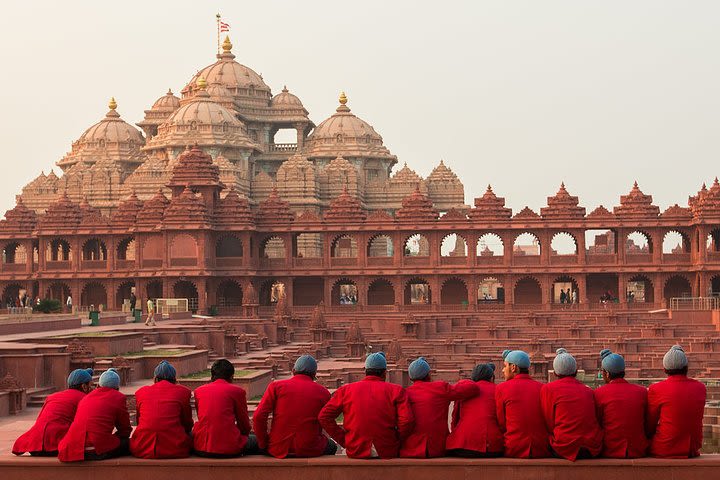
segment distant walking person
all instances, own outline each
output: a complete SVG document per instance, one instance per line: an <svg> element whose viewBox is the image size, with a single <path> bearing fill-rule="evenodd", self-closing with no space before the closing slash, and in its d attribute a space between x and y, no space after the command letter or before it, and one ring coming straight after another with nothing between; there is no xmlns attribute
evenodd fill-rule
<svg viewBox="0 0 720 480"><path fill-rule="evenodd" d="M129 304L131 315L134 316L135 314L136 305L137 301L136 295L133 293L130 294Z"/></svg>
<svg viewBox="0 0 720 480"><path fill-rule="evenodd" d="M72 313L73 307L73 301L71 295L68 295L67 299L66 300L66 306L69 313Z"/></svg>
<svg viewBox="0 0 720 480"><path fill-rule="evenodd" d="M147 326L154 326L156 325L155 320L155 305L152 299L153 298L148 298L147 303L147 307L148 313L147 318L145 324Z"/></svg>

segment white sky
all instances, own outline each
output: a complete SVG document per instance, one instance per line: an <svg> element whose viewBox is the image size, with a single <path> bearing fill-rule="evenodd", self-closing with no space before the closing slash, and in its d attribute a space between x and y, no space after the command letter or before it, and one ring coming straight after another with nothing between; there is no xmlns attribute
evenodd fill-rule
<svg viewBox="0 0 720 480"><path fill-rule="evenodd" d="M563 182L590 212L599 203L612 208L636 180L662 209L674 203L686 205L687 197L719 174L720 76L720 2L708 1L461 1L443 2L403 1L265 1L7 2L0 13L0 47L3 81L0 90L0 130L2 134L4 175L0 176L0 211L11 207L22 186L43 171L48 172L87 127L104 117L109 96L116 96L123 119L136 124L148 107L170 87L177 93L197 70L214 61L216 42L215 12L219 11L230 25L236 59L261 74L276 94L286 85L301 98L316 124L335 111L339 90L346 90L352 111L375 127L391 151L424 177L442 159L463 180L468 204L490 184L515 212L527 204L537 211Z"/></svg>

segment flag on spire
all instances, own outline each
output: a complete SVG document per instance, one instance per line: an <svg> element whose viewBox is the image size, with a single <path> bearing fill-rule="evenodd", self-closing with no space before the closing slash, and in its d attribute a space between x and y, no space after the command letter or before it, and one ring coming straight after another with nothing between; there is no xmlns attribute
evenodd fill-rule
<svg viewBox="0 0 720 480"><path fill-rule="evenodd" d="M230 28L230 25L227 23L221 21L219 22L220 28L220 32L229 32Z"/></svg>

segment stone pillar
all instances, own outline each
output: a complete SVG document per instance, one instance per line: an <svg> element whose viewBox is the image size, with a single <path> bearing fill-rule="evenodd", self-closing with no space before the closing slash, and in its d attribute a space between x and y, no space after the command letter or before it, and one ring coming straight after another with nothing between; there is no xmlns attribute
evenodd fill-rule
<svg viewBox="0 0 720 480"><path fill-rule="evenodd" d="M663 232L657 229L653 229L648 232L650 236L650 240L652 243L652 259L654 265L662 265L663 245Z"/></svg>
<svg viewBox="0 0 720 480"><path fill-rule="evenodd" d="M47 240L43 237L39 237L38 241L39 257L39 272L46 272L46 266L47 244Z"/></svg>
<svg viewBox="0 0 720 480"><path fill-rule="evenodd" d="M577 253L577 257L578 265L585 266L586 264L586 253L585 230L578 230L573 232L576 241Z"/></svg>
<svg viewBox="0 0 720 480"><path fill-rule="evenodd" d="M501 237L502 239L504 251L503 262L504 266L511 266L514 262L513 252L514 246L514 238L515 240L514 232L509 232Z"/></svg>
<svg viewBox="0 0 720 480"><path fill-rule="evenodd" d="M477 243L479 238L477 234L468 232L463 234L466 242L467 248L467 261L466 265L471 268L477 265Z"/></svg>
<svg viewBox="0 0 720 480"><path fill-rule="evenodd" d="M404 242L403 244L404 234L402 233L395 233L391 235L393 243L393 266L396 268L400 267L403 263L404 249Z"/></svg>
<svg viewBox="0 0 720 480"><path fill-rule="evenodd" d="M588 304L589 302L587 291L587 279L585 274L582 274L575 276L579 292L578 293L578 299L579 303L584 304Z"/></svg>
<svg viewBox="0 0 720 480"><path fill-rule="evenodd" d="M203 269L207 267L206 248L207 239L206 236L206 231L197 231L196 241L198 248L198 260L197 267Z"/></svg>
<svg viewBox="0 0 720 480"><path fill-rule="evenodd" d="M393 279L393 283L395 300L395 305L404 305L404 281L405 281L404 277L398 276Z"/></svg>
<svg viewBox="0 0 720 480"><path fill-rule="evenodd" d="M707 273L702 272L698 272L696 281L699 285L699 293L697 296L703 297L710 296L711 286L709 276Z"/></svg>
<svg viewBox="0 0 720 480"><path fill-rule="evenodd" d="M478 300L478 277L475 275L469 275L462 278L465 280L468 291L468 304L472 307L468 308L471 310L475 310L477 306ZM475 258L474 254L472 258Z"/></svg>
<svg viewBox="0 0 720 480"><path fill-rule="evenodd" d="M298 152L302 151L302 150L304 143L304 124L300 123L297 123L293 126L296 130L296 136L297 150Z"/></svg>
<svg viewBox="0 0 720 480"><path fill-rule="evenodd" d="M358 265L362 268L367 267L367 263L368 243L369 237L365 232L360 232L355 235L357 245L357 249Z"/></svg>
<svg viewBox="0 0 720 480"><path fill-rule="evenodd" d="M618 294L619 304L623 305L627 304L627 275L624 273L618 273Z"/></svg>
<svg viewBox="0 0 720 480"><path fill-rule="evenodd" d="M208 305L207 282L206 278L202 277L196 280L196 286L198 293L198 313L203 314L207 312Z"/></svg>
<svg viewBox="0 0 720 480"><path fill-rule="evenodd" d="M625 247L626 233L625 229L620 228L617 229L615 238L616 246L617 263L622 266L625 265Z"/></svg>
<svg viewBox="0 0 720 480"><path fill-rule="evenodd" d="M541 230L539 234L535 232L533 232L537 237L540 244L540 265L550 265L551 240L552 236L551 236L549 231L545 230Z"/></svg>
<svg viewBox="0 0 720 480"><path fill-rule="evenodd" d="M504 280L503 285L505 289L505 304L507 307L507 309L511 309L514 304L514 287L515 277L512 275L506 275Z"/></svg>
<svg viewBox="0 0 720 480"><path fill-rule="evenodd" d="M669 308L669 305L665 305L664 292L664 283L665 279L662 274L656 274L652 280L654 289L654 302L662 307Z"/></svg>
<svg viewBox="0 0 720 480"><path fill-rule="evenodd" d="M543 275L540 279L541 292L542 296L543 308L545 310L550 310L552 302L552 291L553 277L549 275Z"/></svg>

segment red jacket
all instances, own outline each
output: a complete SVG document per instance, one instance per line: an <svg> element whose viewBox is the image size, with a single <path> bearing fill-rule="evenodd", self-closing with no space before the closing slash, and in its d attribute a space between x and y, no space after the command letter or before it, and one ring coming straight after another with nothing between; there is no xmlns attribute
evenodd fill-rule
<svg viewBox="0 0 720 480"><path fill-rule="evenodd" d="M547 428L550 433L550 441L552 449L560 456L574 462L581 448L588 450L591 456L595 457L601 453L603 433L597 422L593 393L591 389L573 377L564 377L542 386L541 393L541 403Z"/></svg>
<svg viewBox="0 0 720 480"><path fill-rule="evenodd" d="M58 450L58 444L68 430L74 418L78 404L86 395L83 391L75 389L68 389L50 395L46 399L34 425L25 433L19 437L13 445L12 452L16 455L21 455L26 452L52 452Z"/></svg>
<svg viewBox="0 0 720 480"><path fill-rule="evenodd" d="M245 446L251 428L249 418L245 391L241 387L232 384L222 379L218 379L196 389L194 393L198 420L193 427L192 434L193 448L197 451L215 454L230 455L240 454Z"/></svg>
<svg viewBox="0 0 720 480"><path fill-rule="evenodd" d="M341 446L345 447L347 456L353 458L370 458L372 445L380 458L395 458L399 455L400 442L411 433L414 425L414 417L405 391L401 386L385 382L380 377L366 376L363 380L340 387L321 411L318 418L322 426ZM338 426L335 420L342 412L344 416L343 427Z"/></svg>
<svg viewBox="0 0 720 480"><path fill-rule="evenodd" d="M135 394L137 414L137 426L130 441L130 450L133 456L141 458L183 458L189 456L192 445L190 434L193 424L192 413L190 403L191 392L188 388L162 380L152 385L141 387Z"/></svg>
<svg viewBox="0 0 720 480"><path fill-rule="evenodd" d="M323 433L317 416L330 398L330 393L325 387L313 381L308 375L296 374L291 379L275 381L269 385L253 416L253 424L259 447L268 450L271 455L278 458L284 458L291 454L297 457L314 457L322 455L329 441ZM268 435L268 416L273 415L271 428Z"/></svg>
<svg viewBox="0 0 720 480"><path fill-rule="evenodd" d="M112 388L99 387L88 394L79 402L75 416L67 433L59 443L59 460L64 462L83 461L86 447L93 448L98 455L113 451L120 446L120 438L129 438L132 428L130 424L125 395ZM113 434L114 429L118 430Z"/></svg>
<svg viewBox="0 0 720 480"><path fill-rule="evenodd" d="M411 433L402 443L400 457L421 458L445 456L445 442L448 435L448 411L451 402L469 399L479 393L478 387L472 381L463 381L453 386L443 381L416 381L406 389L407 394L415 420L415 426Z"/></svg>
<svg viewBox="0 0 720 480"><path fill-rule="evenodd" d="M602 456L612 458L638 458L645 457L649 443L645 433L645 420L647 409L647 389L641 386L631 384L620 378L613 380L609 383L598 388L593 392L595 401L598 423L604 432Z"/></svg>
<svg viewBox="0 0 720 480"><path fill-rule="evenodd" d="M453 411L452 428L452 433L448 436L446 444L448 450L455 449L462 449L485 453L503 453L503 435L499 428L496 410L496 385L488 381L480 381L476 382L464 381L478 388L479 395L456 403Z"/></svg>
<svg viewBox="0 0 720 480"><path fill-rule="evenodd" d="M497 418L499 426L504 435L504 456L515 458L543 458L551 456L548 433L543 417L541 406L541 391L543 384L534 380L527 374L517 374L514 378L497 385L495 394Z"/></svg>
<svg viewBox="0 0 720 480"><path fill-rule="evenodd" d="M650 386L648 392L647 430L652 437L649 452L650 456L670 458L685 458L698 456L703 437L703 419L706 396L706 390L705 385L684 375L672 375L665 380Z"/></svg>

